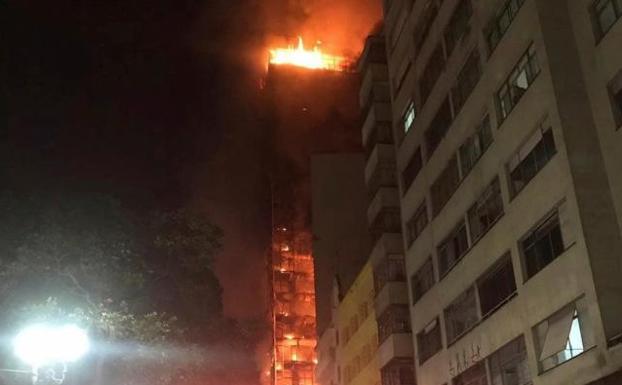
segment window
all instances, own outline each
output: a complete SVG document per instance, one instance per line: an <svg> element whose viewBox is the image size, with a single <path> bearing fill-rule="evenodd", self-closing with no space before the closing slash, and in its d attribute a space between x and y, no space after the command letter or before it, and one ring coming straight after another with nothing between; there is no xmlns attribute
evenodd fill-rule
<svg viewBox="0 0 622 385"><path fill-rule="evenodd" d="M521 246L523 254L526 277L528 280L554 260L565 250L557 210L534 230L524 237L521 242Z"/></svg>
<svg viewBox="0 0 622 385"><path fill-rule="evenodd" d="M541 125L528 139L519 149L509 162L508 166L510 173L511 194L517 195L549 161L556 153L556 148L551 127L546 129Z"/></svg>
<svg viewBox="0 0 622 385"><path fill-rule="evenodd" d="M410 325L410 315L408 306L404 305L400 305L392 304L377 318L378 328L378 336L380 344L393 334L402 333L410 333L411 330Z"/></svg>
<svg viewBox="0 0 622 385"><path fill-rule="evenodd" d="M540 71L538 63L534 44L532 43L528 50L520 59L513 69L503 85L497 93L497 104L500 117L499 121L503 121L509 114L532 83Z"/></svg>
<svg viewBox="0 0 622 385"><path fill-rule="evenodd" d="M455 115L459 112L477 84L481 76L481 68L479 54L476 47L471 53L457 77L456 83L452 90L452 100Z"/></svg>
<svg viewBox="0 0 622 385"><path fill-rule="evenodd" d="M477 280L477 286L480 303L480 307L482 316L487 316L497 309L516 293L516 285L511 257L509 253L507 253L485 273Z"/></svg>
<svg viewBox="0 0 622 385"><path fill-rule="evenodd" d="M469 20L472 14L472 8L470 0L462 0L455 9L449 21L444 33L444 39L447 52L447 56L450 56L457 43L468 30L468 26Z"/></svg>
<svg viewBox="0 0 622 385"><path fill-rule="evenodd" d="M435 354L442 349L442 344L440 324L439 319L435 318L432 322L427 325L424 329L417 334L417 353L419 361L419 365L421 365Z"/></svg>
<svg viewBox="0 0 622 385"><path fill-rule="evenodd" d="M413 299L413 304L417 303L423 296L428 291L434 286L435 282L435 278L432 258L430 257L419 269L411 278L411 291Z"/></svg>
<svg viewBox="0 0 622 385"><path fill-rule="evenodd" d="M443 278L449 271L462 257L465 254L469 247L465 223L462 219L459 224L455 228L442 243L437 246L439 274L440 278Z"/></svg>
<svg viewBox="0 0 622 385"><path fill-rule="evenodd" d="M454 378L452 381L452 385L487 385L487 381L486 368L484 362L479 362Z"/></svg>
<svg viewBox="0 0 622 385"><path fill-rule="evenodd" d="M372 224L370 229L372 236L376 239L386 233L401 233L401 218L399 208L384 207L380 212Z"/></svg>
<svg viewBox="0 0 622 385"><path fill-rule="evenodd" d="M419 88L422 106L426 102L436 83L443 71L445 66L445 59L442 46L439 42L432 53L419 79Z"/></svg>
<svg viewBox="0 0 622 385"><path fill-rule="evenodd" d="M412 63L409 57L405 57L398 70L396 74L397 75L393 80L393 86L394 96L398 93L402 86L411 67Z"/></svg>
<svg viewBox="0 0 622 385"><path fill-rule="evenodd" d="M416 116L416 112L414 102L411 101L408 106L403 118L403 125L404 135L408 133L408 132L411 128Z"/></svg>
<svg viewBox="0 0 622 385"><path fill-rule="evenodd" d="M501 38L507 30L523 4L525 0L508 0L501 9L492 21L487 36L488 45L491 52L495 49Z"/></svg>
<svg viewBox="0 0 622 385"><path fill-rule="evenodd" d="M583 320L579 308L583 308L583 298L566 306L539 324L534 327L534 334L536 345L536 353L540 366L540 371L546 371L583 353L589 344L582 326Z"/></svg>
<svg viewBox="0 0 622 385"><path fill-rule="evenodd" d="M468 211L468 219L472 242L474 242L483 236L492 226L504 213L503 205L500 188L499 178L495 177L493 181L480 196Z"/></svg>
<svg viewBox="0 0 622 385"><path fill-rule="evenodd" d="M596 36L598 40L602 38L622 15L622 0L595 0L593 7L593 17L594 19Z"/></svg>
<svg viewBox="0 0 622 385"><path fill-rule="evenodd" d="M418 55L428 35L432 25L438 13L438 8L436 0L429 0L425 6L426 7L422 14L422 20L418 23L414 33L414 41L415 53Z"/></svg>
<svg viewBox="0 0 622 385"><path fill-rule="evenodd" d="M410 358L395 358L381 369L381 379L382 385L416 385L413 360Z"/></svg>
<svg viewBox="0 0 622 385"><path fill-rule="evenodd" d="M414 241L415 241L425 228L428 224L428 220L427 207L425 199L424 200L417 209L407 224L407 241L410 246Z"/></svg>
<svg viewBox="0 0 622 385"><path fill-rule="evenodd" d="M479 159L488 148L492 142L493 138L491 133L490 120L488 116L486 116L474 134L468 138L466 140L461 146L459 151L461 167L463 176L466 176L474 166Z"/></svg>
<svg viewBox="0 0 622 385"><path fill-rule="evenodd" d="M488 360L490 371L491 385L524 385L531 384L532 380L528 365L524 336L521 336L505 345L489 356Z"/></svg>
<svg viewBox="0 0 622 385"><path fill-rule="evenodd" d="M380 292L387 282L404 282L406 278L403 256L399 254L389 254L374 268L374 286L376 294Z"/></svg>
<svg viewBox="0 0 622 385"><path fill-rule="evenodd" d="M421 170L423 164L422 158L421 149L422 148L418 147L404 170L403 169L402 176L403 194L405 194Z"/></svg>
<svg viewBox="0 0 622 385"><path fill-rule="evenodd" d="M622 69L614 78L608 85L609 90L615 122L617 127L622 127ZM619 1L622 2L622 0Z"/></svg>
<svg viewBox="0 0 622 385"><path fill-rule="evenodd" d="M450 160L448 164L431 186L431 194L433 214L435 216L439 214L442 209L449 200L457 188L461 180L458 166L457 159L454 155Z"/></svg>
<svg viewBox="0 0 622 385"><path fill-rule="evenodd" d="M475 326L479 320L475 290L473 286L455 299L444 311L446 331L447 343L450 344L457 340L461 336Z"/></svg>
<svg viewBox="0 0 622 385"><path fill-rule="evenodd" d="M448 97L446 98L434 117L425 133L425 137L427 153L427 157L429 160L436 149L447 132L452 121L452 116Z"/></svg>

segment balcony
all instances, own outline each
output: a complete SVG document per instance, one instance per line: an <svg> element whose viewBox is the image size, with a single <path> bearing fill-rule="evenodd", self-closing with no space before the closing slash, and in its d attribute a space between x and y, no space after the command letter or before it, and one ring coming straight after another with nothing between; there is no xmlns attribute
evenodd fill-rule
<svg viewBox="0 0 622 385"><path fill-rule="evenodd" d="M401 233L401 219L399 207L385 207L379 211L375 218L374 217L370 224L370 234L372 235L374 242L386 233Z"/></svg>
<svg viewBox="0 0 622 385"><path fill-rule="evenodd" d="M361 106L367 105L367 101L372 90L375 85L386 84L388 87L389 78L387 65L382 63L371 63L366 67L366 71L363 73L363 77L359 93L359 101ZM390 98L386 100L390 102Z"/></svg>
<svg viewBox="0 0 622 385"><path fill-rule="evenodd" d="M360 103L362 114L362 118L366 118L370 110L375 106L380 106L388 104L390 105L391 99L389 85L388 83L376 83L372 84L367 94L363 95L360 95L359 103Z"/></svg>
<svg viewBox="0 0 622 385"><path fill-rule="evenodd" d="M398 190L396 187L390 187L382 186L378 188L378 189L374 197L370 203L368 208L367 213L368 224L371 226L382 210L386 208L394 208L399 210L400 204L400 198Z"/></svg>
<svg viewBox="0 0 622 385"><path fill-rule="evenodd" d="M395 175L396 163L395 151L393 145L383 144L376 144L367 161L365 168L365 181L368 187L368 191L370 198L373 198L380 186L392 187L397 186L397 180Z"/></svg>
<svg viewBox="0 0 622 385"><path fill-rule="evenodd" d="M392 305L408 305L409 301L407 284L404 280L400 282L396 281L386 282L384 286L376 296L374 305L376 314L381 314Z"/></svg>
<svg viewBox="0 0 622 385"><path fill-rule="evenodd" d="M370 259L372 266L376 266L384 262L388 256L397 254L399 255L403 255L403 242L401 234L383 234L376 242L373 246L373 248L370 254Z"/></svg>
<svg viewBox="0 0 622 385"><path fill-rule="evenodd" d="M385 125L389 127L389 132L392 138L391 125L392 120L391 111L391 107L390 103L374 103L369 109L364 117L364 122L362 128L362 139L364 144L368 144L372 138L372 134L378 125Z"/></svg>
<svg viewBox="0 0 622 385"><path fill-rule="evenodd" d="M379 361L379 366L384 369L390 362L396 358L408 358L412 360L414 356L412 334L410 333L400 333L398 334L393 334L386 339L379 347L377 352Z"/></svg>

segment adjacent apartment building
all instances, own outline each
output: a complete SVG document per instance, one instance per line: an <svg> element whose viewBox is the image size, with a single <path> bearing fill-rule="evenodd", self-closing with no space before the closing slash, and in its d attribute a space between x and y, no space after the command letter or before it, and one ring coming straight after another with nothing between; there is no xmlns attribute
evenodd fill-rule
<svg viewBox="0 0 622 385"><path fill-rule="evenodd" d="M362 68L361 101L369 108L362 135L369 155L366 176L372 201L368 213L376 241L371 260L374 269L379 335L378 353L383 385L551 385L622 385L622 104L622 0L384 0L385 65L378 59ZM385 316L394 326L389 338L382 332ZM416 380L400 370L411 363ZM402 279L391 279L391 275L408 277L408 289ZM403 336L408 334L410 350L404 345ZM408 320L402 321L404 306ZM396 334L397 324L404 328Z"/></svg>

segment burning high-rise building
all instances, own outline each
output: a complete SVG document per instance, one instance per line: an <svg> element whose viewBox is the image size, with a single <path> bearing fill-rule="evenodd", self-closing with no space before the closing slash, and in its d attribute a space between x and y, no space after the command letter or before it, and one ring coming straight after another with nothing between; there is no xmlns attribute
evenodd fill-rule
<svg viewBox="0 0 622 385"><path fill-rule="evenodd" d="M269 276L270 318L273 333L270 367L265 370L273 385L314 385L316 334L315 278L310 221L310 157L312 153L325 152L359 151L361 147L357 126L359 115L357 103L357 77L348 68L347 61L342 57L326 55L318 49L306 50L300 39L298 45L285 49L272 50L270 63L264 87L266 98L267 124L269 128L272 198L272 244L269 254ZM332 279L333 273L321 274ZM319 285L326 288L330 291L330 285ZM322 294L330 297L330 292Z"/></svg>

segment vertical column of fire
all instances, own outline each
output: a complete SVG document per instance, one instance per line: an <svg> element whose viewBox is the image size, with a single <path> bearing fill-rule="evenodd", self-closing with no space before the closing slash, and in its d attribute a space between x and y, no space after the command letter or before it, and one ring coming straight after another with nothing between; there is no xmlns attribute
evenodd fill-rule
<svg viewBox="0 0 622 385"><path fill-rule="evenodd" d="M289 228L281 224L273 228L272 255L272 277L274 333L273 372L273 384L278 385L314 385L313 375L316 362L315 353L316 338L315 331L315 312L314 273L309 234Z"/></svg>

